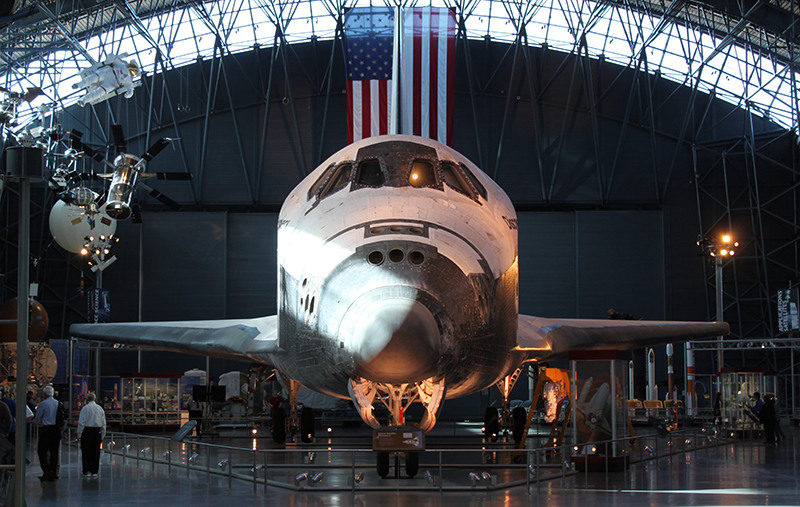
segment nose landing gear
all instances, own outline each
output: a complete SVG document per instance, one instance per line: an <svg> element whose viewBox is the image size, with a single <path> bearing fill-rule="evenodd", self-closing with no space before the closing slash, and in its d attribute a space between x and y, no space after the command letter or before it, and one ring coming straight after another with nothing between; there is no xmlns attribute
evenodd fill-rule
<svg viewBox="0 0 800 507"><path fill-rule="evenodd" d="M431 379L420 382L396 385L392 384L382 384L360 378L351 380L348 387L351 397L363 420L374 429L373 438L373 450L377 451L376 462L378 475L383 478L389 474L391 456L395 458L395 475L399 478L400 458L405 457L406 476L413 477L417 475L419 470L419 451L424 450L424 434L433 428L437 420L445 395L445 379L437 381ZM425 412L419 424L412 426L404 426L406 409L412 402L419 402L424 406ZM392 426L384 426L374 417L373 406L376 398L385 405L391 414Z"/></svg>
<svg viewBox="0 0 800 507"><path fill-rule="evenodd" d="M391 460L394 457L395 465L395 478L399 478L401 468L400 466L401 458L405 458L405 471L407 476L411 478L415 477L419 471L419 451L392 452L380 451L376 453L377 455L377 465L376 469L377 473L383 479L389 475Z"/></svg>

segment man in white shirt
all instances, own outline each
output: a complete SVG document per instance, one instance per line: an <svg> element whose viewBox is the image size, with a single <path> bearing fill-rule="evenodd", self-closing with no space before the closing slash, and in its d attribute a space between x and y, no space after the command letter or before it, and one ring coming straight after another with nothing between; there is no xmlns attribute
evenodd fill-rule
<svg viewBox="0 0 800 507"><path fill-rule="evenodd" d="M95 401L95 393L88 393L86 396L87 403L81 410L78 423L77 432L78 438L81 443L83 470L84 477L98 478L101 443L106 430L106 422L104 410Z"/></svg>

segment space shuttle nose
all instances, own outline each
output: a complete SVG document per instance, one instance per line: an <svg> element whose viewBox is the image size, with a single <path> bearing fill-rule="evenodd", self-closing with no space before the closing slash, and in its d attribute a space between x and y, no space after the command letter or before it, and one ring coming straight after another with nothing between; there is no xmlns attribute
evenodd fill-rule
<svg viewBox="0 0 800 507"><path fill-rule="evenodd" d="M364 310L354 331L353 340L353 352L356 364L356 373L363 377L374 381L388 383L402 383L427 379L436 376L440 342L440 336L437 324L429 309L417 301L399 298L375 301Z"/></svg>

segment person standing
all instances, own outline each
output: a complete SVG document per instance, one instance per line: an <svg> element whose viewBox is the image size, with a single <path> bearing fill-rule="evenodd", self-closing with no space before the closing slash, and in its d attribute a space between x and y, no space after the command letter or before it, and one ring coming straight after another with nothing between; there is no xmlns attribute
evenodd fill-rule
<svg viewBox="0 0 800 507"><path fill-rule="evenodd" d="M751 399L754 403L750 408L751 412L757 416L758 416L762 408L764 403L759 392L754 392Z"/></svg>
<svg viewBox="0 0 800 507"><path fill-rule="evenodd" d="M26 403L31 411L35 413L37 407L34 393L30 391L27 392Z"/></svg>
<svg viewBox="0 0 800 507"><path fill-rule="evenodd" d="M765 435L767 444L771 445L775 443L775 428L776 416L774 400L771 396L766 396L763 404L759 413L759 417L764 426Z"/></svg>
<svg viewBox="0 0 800 507"><path fill-rule="evenodd" d="M0 386L0 402L5 403L8 407L12 415L12 424L10 430L6 436L6 437L12 446L15 445L16 433L16 423L15 419L16 415L16 402L8 397L7 388L4 386Z"/></svg>
<svg viewBox="0 0 800 507"><path fill-rule="evenodd" d="M279 391L275 390L273 394L268 400L268 404L269 403L273 412L282 406L284 400L281 396Z"/></svg>
<svg viewBox="0 0 800 507"><path fill-rule="evenodd" d="M722 412L722 392L717 392L713 409L714 421L714 425L720 425L723 423Z"/></svg>
<svg viewBox="0 0 800 507"><path fill-rule="evenodd" d="M95 394L90 392L86 396L87 403L81 410L79 417L77 431L78 438L81 444L83 471L85 477L97 478L98 476L101 445L106 429L106 420L103 408L97 404Z"/></svg>
<svg viewBox="0 0 800 507"><path fill-rule="evenodd" d="M59 451L61 434L57 425L57 420L58 402L54 397L54 388L51 386L46 386L43 391L46 398L37 406L35 417L35 422L41 426L37 452L39 457L43 475L39 477L41 482L55 481L57 478L57 471L56 469L59 458Z"/></svg>
<svg viewBox="0 0 800 507"><path fill-rule="evenodd" d="M12 413L8 405L1 401L0 402L0 432L3 436L7 436L8 432L13 426L14 421Z"/></svg>

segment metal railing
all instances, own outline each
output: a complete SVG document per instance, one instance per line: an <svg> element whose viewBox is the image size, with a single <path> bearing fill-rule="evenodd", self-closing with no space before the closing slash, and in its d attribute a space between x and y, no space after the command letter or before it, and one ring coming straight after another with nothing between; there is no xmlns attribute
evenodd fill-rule
<svg viewBox="0 0 800 507"><path fill-rule="evenodd" d="M484 444L479 448L439 449L431 448L419 454L419 479L415 481L399 480L405 470L399 456L393 460L392 473L382 480L376 473L375 454L371 449L341 449L323 445L305 444L293 449L257 449L194 441L174 442L168 438L115 432L107 434L103 441L103 461L121 466L166 466L168 474L185 474L187 480L196 480L199 474L210 481L212 476L227 478L229 488L233 486L233 480L251 482L254 493L274 487L292 490L349 491L411 490L436 491L492 490L522 486L539 490L543 481L565 480L568 476L599 469L612 474L621 458L626 469L630 464L690 452L705 450L733 441L733 433L720 429L701 429L697 428L671 432L666 439L653 434L578 445L563 445L555 448L509 449L497 444ZM78 446L71 427L68 445ZM73 453L65 453L70 463ZM254 447L259 442L253 438Z"/></svg>

